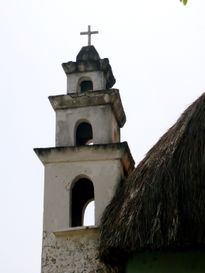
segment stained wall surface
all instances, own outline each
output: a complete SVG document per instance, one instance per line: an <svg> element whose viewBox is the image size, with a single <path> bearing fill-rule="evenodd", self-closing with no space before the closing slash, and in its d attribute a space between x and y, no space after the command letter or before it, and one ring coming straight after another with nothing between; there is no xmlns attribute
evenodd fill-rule
<svg viewBox="0 0 205 273"><path fill-rule="evenodd" d="M91 229L72 230L55 235L54 233L50 232L44 232L43 236L42 257L42 269L41 273L93 273L97 272L100 273L104 273L108 272L104 264L101 263L98 258L98 244L99 230L95 228L89 228Z"/></svg>

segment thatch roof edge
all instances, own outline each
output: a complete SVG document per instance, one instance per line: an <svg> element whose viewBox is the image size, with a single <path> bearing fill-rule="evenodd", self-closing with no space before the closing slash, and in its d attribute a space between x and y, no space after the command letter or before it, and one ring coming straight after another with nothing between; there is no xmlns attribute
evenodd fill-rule
<svg viewBox="0 0 205 273"><path fill-rule="evenodd" d="M119 186L118 190L111 202L107 207L102 218L101 226L100 255L102 260L110 264L114 264L134 251L142 251L146 249L179 249L200 247L205 247L205 165L205 92L183 113L174 126L169 129L152 148L130 176L126 182Z"/></svg>

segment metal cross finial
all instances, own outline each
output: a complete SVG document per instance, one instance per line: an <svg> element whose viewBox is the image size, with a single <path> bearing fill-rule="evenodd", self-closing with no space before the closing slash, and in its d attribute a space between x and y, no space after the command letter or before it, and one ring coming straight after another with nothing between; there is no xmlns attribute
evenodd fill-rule
<svg viewBox="0 0 205 273"><path fill-rule="evenodd" d="M92 45L91 44L91 35L93 34L97 34L100 32L96 31L91 31L91 27L92 26L88 25L88 31L86 32L80 32L80 35L88 35L88 46Z"/></svg>

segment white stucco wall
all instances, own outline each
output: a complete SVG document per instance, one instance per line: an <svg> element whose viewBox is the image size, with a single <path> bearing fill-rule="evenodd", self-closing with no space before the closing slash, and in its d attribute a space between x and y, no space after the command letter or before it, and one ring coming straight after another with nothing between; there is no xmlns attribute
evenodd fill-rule
<svg viewBox="0 0 205 273"><path fill-rule="evenodd" d="M90 72L85 72L79 73L67 74L67 93L75 93L79 92L78 87L79 80L83 77L83 78L87 78L92 80L93 84L93 90L101 90L106 89L106 81L104 75L102 71L94 71Z"/></svg>
<svg viewBox="0 0 205 273"><path fill-rule="evenodd" d="M71 193L71 187L74 180L79 177L87 177L92 181L94 186L95 206L95 223L98 227L101 216L105 208L114 194L116 185L121 180L121 164L120 160L105 160L103 161L91 161L50 164L45 166L45 180L44 203L44 231L55 231L64 229L68 229L71 225L71 199L70 201Z"/></svg>
<svg viewBox="0 0 205 273"><path fill-rule="evenodd" d="M110 104L104 104L106 105L91 106L75 108L59 110L56 110L56 146L75 146L75 137L76 125L81 122L86 121L90 123L92 127L94 144L105 144L109 143L120 142L120 130Z"/></svg>

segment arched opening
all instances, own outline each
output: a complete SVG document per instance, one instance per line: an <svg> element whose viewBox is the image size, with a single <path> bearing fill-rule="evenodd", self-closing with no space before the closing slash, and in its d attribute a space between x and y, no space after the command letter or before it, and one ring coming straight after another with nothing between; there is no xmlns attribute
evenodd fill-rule
<svg viewBox="0 0 205 273"><path fill-rule="evenodd" d="M93 136L92 127L89 123L85 122L83 122L79 124L76 130L76 144L77 146L84 145L91 145L89 144L93 143Z"/></svg>
<svg viewBox="0 0 205 273"><path fill-rule="evenodd" d="M74 185L72 189L72 196L71 215L72 213L71 226L73 227L82 226L83 224L84 213L87 206L90 201L94 200L94 189L93 184L89 179L85 178L80 178Z"/></svg>
<svg viewBox="0 0 205 273"><path fill-rule="evenodd" d="M92 91L93 89L93 82L90 80L83 80L80 84L80 92Z"/></svg>
<svg viewBox="0 0 205 273"><path fill-rule="evenodd" d="M81 92L92 91L93 89L93 82L90 77L82 76L84 77L81 77L78 81L77 88L77 92L83 93Z"/></svg>
<svg viewBox="0 0 205 273"><path fill-rule="evenodd" d="M90 226L95 225L95 204L94 200L91 200L86 204L85 205L83 213L83 226Z"/></svg>

